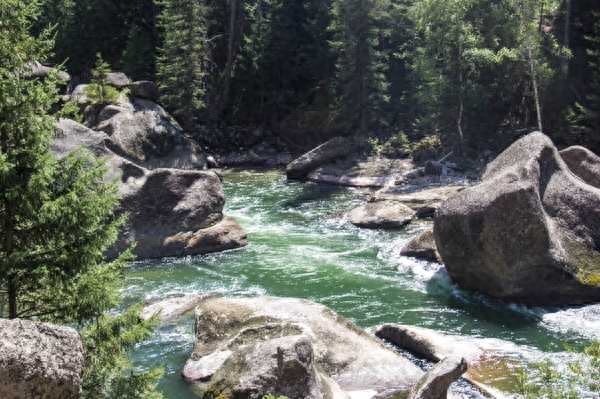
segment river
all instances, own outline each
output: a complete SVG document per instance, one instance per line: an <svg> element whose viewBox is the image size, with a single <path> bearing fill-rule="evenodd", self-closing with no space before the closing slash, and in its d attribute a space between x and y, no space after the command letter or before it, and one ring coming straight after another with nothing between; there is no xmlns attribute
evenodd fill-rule
<svg viewBox="0 0 600 399"><path fill-rule="evenodd" d="M399 257L398 251L402 244L429 226L426 222L417 222L405 230L394 232L358 229L345 220L345 212L362 202L363 192L354 189L314 184L286 182L285 175L278 171L252 172L226 172L224 186L227 200L226 213L236 218L248 232L250 245L245 248L224 253L184 259L171 259L135 263L129 267L124 295L127 303L158 298L177 293L218 292L229 295L267 295L307 298L328 306L366 329L385 322L395 322L431 328L445 332L506 340L517 345L518 351L529 353L551 352L555 356L563 356L565 344L579 347L592 338L600 338L600 306L592 306L568 310L526 308L521 306L499 304L460 290L451 283L441 266ZM160 327L152 339L138 346L133 356L134 363L141 369L158 366L165 368L165 375L160 385L166 398L196 398L179 374L193 347L193 320L190 315L176 324Z"/></svg>

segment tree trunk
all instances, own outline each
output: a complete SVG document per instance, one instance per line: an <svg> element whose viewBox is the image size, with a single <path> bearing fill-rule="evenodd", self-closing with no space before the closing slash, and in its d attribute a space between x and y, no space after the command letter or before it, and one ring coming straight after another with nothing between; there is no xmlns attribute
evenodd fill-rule
<svg viewBox="0 0 600 399"><path fill-rule="evenodd" d="M237 34L236 27L239 4L239 0L230 0L229 29L227 52L227 59L225 68L223 89L223 93L218 111L218 117L221 117L228 102L231 90L231 83L235 53L234 49L236 40L235 39Z"/></svg>
<svg viewBox="0 0 600 399"><path fill-rule="evenodd" d="M571 0L565 0L565 8L566 6L565 15L564 28L563 45L566 49L570 47L570 35L571 15L572 5ZM570 60L567 56L563 56L561 62L561 70L564 78L568 77L569 71L569 66Z"/></svg>
<svg viewBox="0 0 600 399"><path fill-rule="evenodd" d="M9 314L9 319L13 319L17 318L17 299L18 291L16 281L13 275L8 280L8 296L9 310L8 308Z"/></svg>
<svg viewBox="0 0 600 399"><path fill-rule="evenodd" d="M527 48L527 55L529 63L533 89L534 91L534 97L536 109L537 120L538 126L538 131L543 132L542 114L540 98L536 72L535 68L534 59L533 59L531 47Z"/></svg>

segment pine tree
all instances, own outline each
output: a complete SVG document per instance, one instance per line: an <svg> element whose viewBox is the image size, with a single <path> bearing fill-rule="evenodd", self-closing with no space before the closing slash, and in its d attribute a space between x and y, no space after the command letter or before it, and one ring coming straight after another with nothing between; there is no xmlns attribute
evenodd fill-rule
<svg viewBox="0 0 600 399"><path fill-rule="evenodd" d="M385 0L336 0L333 5L334 17L332 28L335 33L333 47L338 55L336 83L339 99L339 118L343 125L348 131L366 134L375 128L384 125L383 107L388 101L388 83L386 77L387 64L382 46L382 39L387 32L389 13L389 3Z"/></svg>
<svg viewBox="0 0 600 399"><path fill-rule="evenodd" d="M588 93L584 101L576 103L573 110L570 112L569 119L571 126L571 131L577 136L579 143L584 143L595 148L599 147L600 139L598 136L600 132L600 13L594 13L595 22L591 34L586 36L587 48L586 50L590 72Z"/></svg>
<svg viewBox="0 0 600 399"><path fill-rule="evenodd" d="M24 0L3 0L0 4L0 137L0 317L33 319L83 327L86 349L86 363L83 398L120 398L127 399L160 398L156 388L160 372L133 373L126 356L127 349L150 334L150 324L139 319L139 308L133 308L122 316L110 317L104 314L117 305L124 263L129 257L128 253L109 263L103 255L115 241L123 219L113 216L119 197L116 185L105 182L105 165L86 152L75 152L59 160L50 151L56 120L50 116L50 110L57 100L56 77L40 80L27 78L27 63L31 60L46 61L53 43L46 31L38 39L29 35L38 12L38 3Z"/></svg>
<svg viewBox="0 0 600 399"><path fill-rule="evenodd" d="M161 2L163 8L158 20L163 37L157 60L157 75L161 92L161 100L173 113L187 130L192 130L205 107L205 73L206 53L206 8L197 0L165 0Z"/></svg>

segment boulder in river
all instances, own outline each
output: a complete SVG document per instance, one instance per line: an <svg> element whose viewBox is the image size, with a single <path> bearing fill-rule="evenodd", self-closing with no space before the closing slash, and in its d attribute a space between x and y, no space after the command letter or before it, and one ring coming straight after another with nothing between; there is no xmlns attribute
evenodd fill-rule
<svg viewBox="0 0 600 399"><path fill-rule="evenodd" d="M404 245L400 251L400 255L414 258L431 262L441 262L436 246L434 234L432 229L428 229L417 236Z"/></svg>
<svg viewBox="0 0 600 399"><path fill-rule="evenodd" d="M210 297L201 303L196 310L196 344L192 355L184 367L183 375L186 380L192 382L200 393L224 394L230 397L261 397L266 394L285 395L291 399L314 398L346 398L360 393L367 399L391 390L406 393L423 375L422 371L401 355L383 346L375 339L325 307L305 300L267 297L243 298Z"/></svg>
<svg viewBox="0 0 600 399"><path fill-rule="evenodd" d="M466 189L445 202L436 212L434 232L438 249L450 276L459 286L505 300L537 305L571 305L600 301L600 189L592 185L592 179L581 172L581 168L570 168L549 138L541 133L532 133L516 142L489 164L479 185Z"/></svg>
<svg viewBox="0 0 600 399"><path fill-rule="evenodd" d="M336 137L317 147L288 164L286 171L288 179L304 179L308 174L322 165L350 155L356 148L356 144L354 138L344 137Z"/></svg>
<svg viewBox="0 0 600 399"><path fill-rule="evenodd" d="M218 175L211 171L172 169L158 169L150 170L127 160L111 151L110 137L104 133L92 130L73 121L60 119L57 129L58 133L53 142L53 152L59 157L63 157L75 149L82 147L89 149L105 160L108 168L107 180L118 180L121 199L118 211L129 214L128 220L121 233L118 243L108 252L111 257L135 244L134 253L141 258L157 258L171 256L183 256L203 254L241 247L247 244L245 232L234 220L223 215L224 197L221 181Z"/></svg>
<svg viewBox="0 0 600 399"><path fill-rule="evenodd" d="M416 214L413 210L402 204L390 201L384 202L373 202L365 204L354 209L349 214L350 222L356 226L366 228L381 228L394 229L401 228L412 222Z"/></svg>
<svg viewBox="0 0 600 399"><path fill-rule="evenodd" d="M0 397L8 399L75 399L80 397L80 393L84 366L84 350L82 341L78 333L71 328L23 320L12 320L0 319Z"/></svg>

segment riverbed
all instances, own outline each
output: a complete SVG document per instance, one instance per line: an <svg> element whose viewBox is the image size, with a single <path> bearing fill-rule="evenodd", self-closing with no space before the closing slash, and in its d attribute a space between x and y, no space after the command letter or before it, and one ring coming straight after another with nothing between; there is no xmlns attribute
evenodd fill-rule
<svg viewBox="0 0 600 399"><path fill-rule="evenodd" d="M432 223L419 221L400 231L365 230L352 226L345 217L346 212L364 201L365 192L357 189L308 183L288 182L281 171L238 171L225 173L226 213L236 218L247 231L250 243L248 247L228 252L184 259L170 259L134 263L129 267L124 295L127 303L160 298L178 293L216 292L234 296L265 295L306 298L324 304L366 329L387 322L408 324L431 328L448 333L500 339L514 344L522 355L552 353L555 358L565 356L565 345L580 347L592 339L600 339L600 306L590 306L571 310L527 308L522 306L501 304L460 290L451 283L442 266L399 256L401 246ZM195 398L190 388L180 377L180 372L193 347L193 319L190 315L176 323L159 328L152 339L136 347L133 359L138 368L163 367L165 372L161 386L166 398Z"/></svg>

